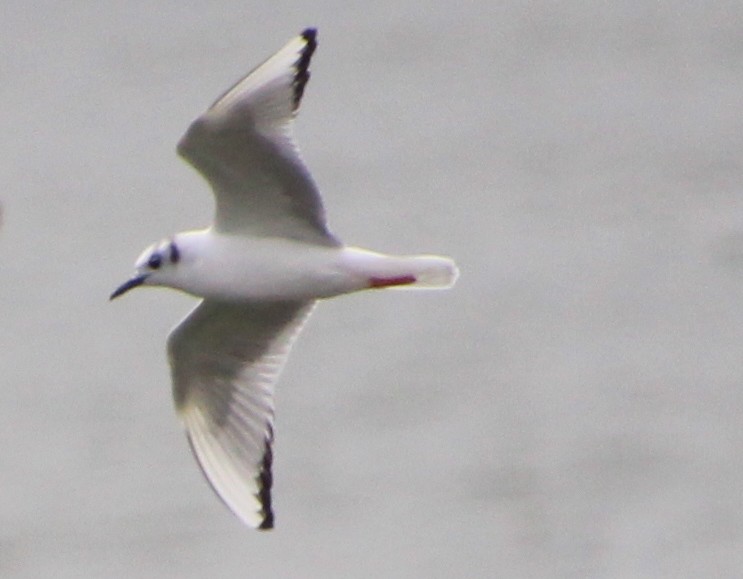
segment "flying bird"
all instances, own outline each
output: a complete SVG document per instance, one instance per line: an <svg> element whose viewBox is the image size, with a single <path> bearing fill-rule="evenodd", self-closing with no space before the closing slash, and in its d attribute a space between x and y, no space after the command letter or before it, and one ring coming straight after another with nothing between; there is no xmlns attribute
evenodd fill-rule
<svg viewBox="0 0 743 579"><path fill-rule="evenodd" d="M308 28L223 94L207 111L193 122L178 144L177 152L203 176L212 188L216 206L213 224L208 229L178 233L148 247L135 262L135 275L111 293L111 300L138 286L161 286L178 289L202 300L169 335L167 345L175 405L194 455L213 490L238 518L251 527L268 530L274 526L272 493L273 387L295 338L317 300L368 289L395 288L447 288L454 283L459 273L452 259L435 256L391 256L345 245L328 230L320 194L298 151L291 129L310 75L309 64L317 45L317 30Z"/></svg>

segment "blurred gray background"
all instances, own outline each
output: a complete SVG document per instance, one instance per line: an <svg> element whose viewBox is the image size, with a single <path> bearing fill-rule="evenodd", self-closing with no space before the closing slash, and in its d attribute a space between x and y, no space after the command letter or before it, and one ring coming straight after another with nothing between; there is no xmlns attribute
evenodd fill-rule
<svg viewBox="0 0 743 579"><path fill-rule="evenodd" d="M598 577L739 577L743 572L743 308L743 4L731 2L302 2L8 2L0 7L0 200L4 208L0 250L0 576L5 577ZM324 193L332 229L347 242L384 251L446 253L456 258L463 274L453 292L371 292L321 304L301 337L278 388L274 492L278 529L265 535L243 528L214 497L194 463L172 408L163 340L195 300L171 291L140 291L110 305L106 299L144 247L168 234L208 224L212 203L205 184L173 152L182 131L220 92L309 24L320 27L320 43L296 132L305 156Z"/></svg>

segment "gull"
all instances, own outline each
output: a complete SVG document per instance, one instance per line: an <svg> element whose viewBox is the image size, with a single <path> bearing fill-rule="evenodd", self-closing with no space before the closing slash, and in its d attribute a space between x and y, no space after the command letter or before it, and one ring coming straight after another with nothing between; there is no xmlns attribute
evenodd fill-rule
<svg viewBox="0 0 743 579"><path fill-rule="evenodd" d="M216 206L213 224L208 229L178 233L148 247L135 262L135 275L111 293L111 300L138 286L161 286L177 289L202 299L171 333L166 341L175 406L194 455L207 481L226 506L246 525L260 529L273 528L272 486L274 386L294 340L317 300L369 289L396 288L445 288L453 285L459 273L452 259L431 255L393 256L344 245L328 229L319 192L298 151L291 129L310 75L309 64L317 45L317 29L308 28L223 94L211 107L191 124L177 146L178 153L202 175L212 188Z"/></svg>

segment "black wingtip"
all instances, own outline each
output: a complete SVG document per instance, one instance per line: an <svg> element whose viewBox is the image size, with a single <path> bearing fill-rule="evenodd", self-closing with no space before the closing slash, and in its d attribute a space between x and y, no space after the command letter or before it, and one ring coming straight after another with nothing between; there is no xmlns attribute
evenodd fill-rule
<svg viewBox="0 0 743 579"><path fill-rule="evenodd" d="M273 484L272 469L273 458L272 451L273 432L269 425L269 431L265 441L265 448L258 479L259 489L258 494L258 498L262 506L262 510L263 520L257 529L264 530L271 530L274 526L274 515L272 505L271 489Z"/></svg>
<svg viewBox="0 0 743 579"><path fill-rule="evenodd" d="M301 33L301 37L305 40L306 44L301 53L300 58L296 66L296 72L293 85L294 91L294 111L298 109L303 95L305 86L310 78L309 65L313 54L317 47L317 28L307 28Z"/></svg>
<svg viewBox="0 0 743 579"><path fill-rule="evenodd" d="M308 27L302 31L301 36L309 43L316 43L317 28L312 27Z"/></svg>

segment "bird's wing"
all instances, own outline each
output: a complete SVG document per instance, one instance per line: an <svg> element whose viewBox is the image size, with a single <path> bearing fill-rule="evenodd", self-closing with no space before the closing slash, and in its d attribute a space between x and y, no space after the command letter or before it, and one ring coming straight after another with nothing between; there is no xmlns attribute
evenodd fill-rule
<svg viewBox="0 0 743 579"><path fill-rule="evenodd" d="M301 157L293 138L292 125L310 74L307 68L316 46L316 30L307 29L226 92L202 115L194 121L178 144L178 153L198 170L211 185L216 201L215 229L222 232L248 235L285 237L322 245L340 245L327 228L322 202L316 186Z"/></svg>
<svg viewBox="0 0 743 579"><path fill-rule="evenodd" d="M168 351L171 368L176 409L184 424L192 450L205 476L217 494L240 519L250 526L263 529L272 528L274 518L271 504L273 417L273 391L275 382L296 336L311 310L314 302L289 302L233 304L204 300L172 331L168 339Z"/></svg>

